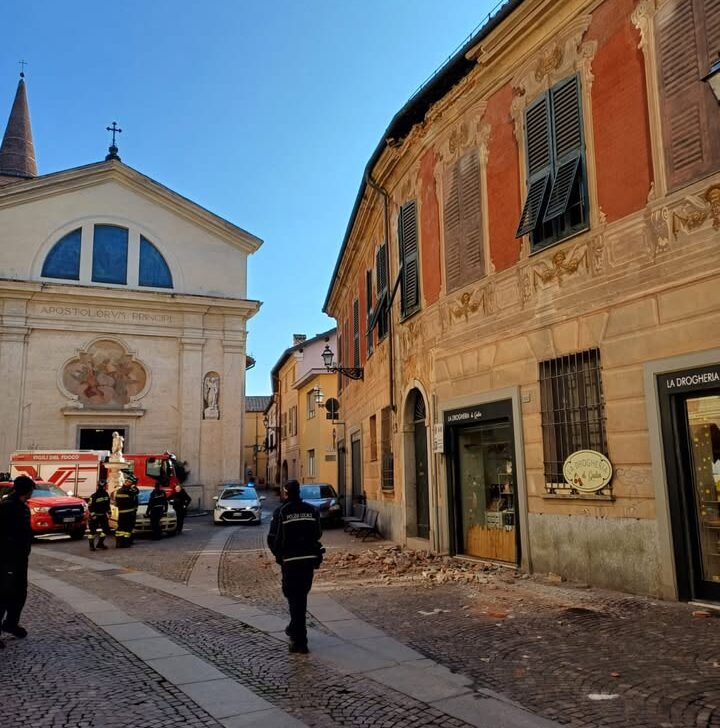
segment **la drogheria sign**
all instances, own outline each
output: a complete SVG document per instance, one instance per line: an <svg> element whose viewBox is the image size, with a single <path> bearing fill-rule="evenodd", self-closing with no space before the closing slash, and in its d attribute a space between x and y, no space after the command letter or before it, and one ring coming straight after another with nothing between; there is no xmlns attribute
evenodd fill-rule
<svg viewBox="0 0 720 728"><path fill-rule="evenodd" d="M563 467L563 475L568 485L582 493L596 493L609 484L613 472L611 463L602 453L591 450L579 450L571 454L565 461Z"/></svg>
<svg viewBox="0 0 720 728"><path fill-rule="evenodd" d="M697 389L720 387L720 366L714 365L699 369L664 375L660 377L661 387L669 394Z"/></svg>

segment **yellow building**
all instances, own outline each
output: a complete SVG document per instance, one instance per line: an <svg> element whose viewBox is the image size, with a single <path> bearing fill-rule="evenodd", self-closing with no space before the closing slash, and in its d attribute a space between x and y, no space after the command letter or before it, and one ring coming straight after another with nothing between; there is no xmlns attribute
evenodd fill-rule
<svg viewBox="0 0 720 728"><path fill-rule="evenodd" d="M253 482L260 486L265 485L267 474L267 464L268 458L266 436L266 428L264 423L265 411L271 400L271 396L246 396L245 401L244 436L243 446L245 469L245 482Z"/></svg>
<svg viewBox="0 0 720 728"><path fill-rule="evenodd" d="M337 486L336 420L325 420L325 401L337 398L337 376L328 372L323 363L322 352L326 346L334 347L336 343L334 329L311 338L297 334L293 336L293 345L284 351L272 370L273 402L269 410L269 430L271 434L277 433L269 456L276 462L270 468L275 476L275 483L281 484L289 479L295 479L302 482L327 482ZM278 425L272 425L271 421L277 421Z"/></svg>
<svg viewBox="0 0 720 728"><path fill-rule="evenodd" d="M717 57L720 4L700 0L509 0L396 114L368 162L323 308L338 322L338 360L346 367L363 367L363 380L343 379L340 399L345 427L340 487L379 511L381 531L395 540L444 552L507 562L529 571L553 572L595 585L672 598L720 599L720 254L720 106L703 78Z"/></svg>

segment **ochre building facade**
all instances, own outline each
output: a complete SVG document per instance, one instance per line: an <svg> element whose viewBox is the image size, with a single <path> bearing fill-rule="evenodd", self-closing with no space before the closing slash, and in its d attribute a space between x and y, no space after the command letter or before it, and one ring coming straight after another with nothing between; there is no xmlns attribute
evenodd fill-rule
<svg viewBox="0 0 720 728"><path fill-rule="evenodd" d="M396 115L368 163L327 296L325 310L337 320L341 363L365 368L363 381L341 378L341 407L346 424L339 482L344 492L380 511L381 530L395 540L443 552L495 560L604 587L671 598L720 599L720 110L704 77L720 49L720 4L715 0L630 0L578 1L518 0L506 3ZM568 474L565 463L571 455L580 468Z"/></svg>

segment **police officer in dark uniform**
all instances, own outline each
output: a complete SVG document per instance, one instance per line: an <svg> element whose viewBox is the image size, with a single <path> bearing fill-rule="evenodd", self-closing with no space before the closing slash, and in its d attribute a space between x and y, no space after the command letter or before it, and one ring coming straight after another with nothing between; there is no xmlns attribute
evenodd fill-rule
<svg viewBox="0 0 720 728"><path fill-rule="evenodd" d="M168 509L168 501L166 493L161 487L159 480L155 486L149 497L146 514L149 518L151 523L152 539L157 540L162 539L162 532L161 519Z"/></svg>
<svg viewBox="0 0 720 728"><path fill-rule="evenodd" d="M319 541L322 534L319 511L313 506L302 501L300 497L300 487L297 480L289 480L284 487L285 502L274 511L267 539L268 545L282 569L282 591L288 602L291 620L285 631L290 638L289 651L304 654L308 653L306 621L307 598L312 585L314 569L319 567L324 549Z"/></svg>
<svg viewBox="0 0 720 728"><path fill-rule="evenodd" d="M106 550L107 548L104 543L106 536L110 535L110 530L108 519L110 512L110 499L106 489L106 482L99 479L96 491L91 496L89 500L89 513L88 524L86 533L89 543L90 551L95 551L96 548ZM97 547L95 542L97 536Z"/></svg>
<svg viewBox="0 0 720 728"><path fill-rule="evenodd" d="M30 477L22 475L14 479L12 491L0 501L0 629L19 638L24 638L28 633L18 622L27 597L27 580L28 562L33 538L30 519L30 511L26 502L30 497L35 485ZM0 648L5 646L0 639Z"/></svg>
<svg viewBox="0 0 720 728"><path fill-rule="evenodd" d="M125 481L123 474L118 474L122 478L120 487L115 492L114 496L118 511L118 516L117 527L115 532L117 548L126 548L132 546L132 533L135 523L138 500L131 487L129 482Z"/></svg>

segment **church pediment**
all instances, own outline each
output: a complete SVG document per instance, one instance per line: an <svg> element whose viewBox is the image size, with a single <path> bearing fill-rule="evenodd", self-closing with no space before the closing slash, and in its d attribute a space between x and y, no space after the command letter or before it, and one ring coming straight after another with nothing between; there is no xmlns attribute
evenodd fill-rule
<svg viewBox="0 0 720 728"><path fill-rule="evenodd" d="M104 185L110 182L116 182L152 203L172 212L191 224L201 227L209 233L247 254L252 254L261 246L262 240L123 163L117 160L110 160L17 182L0 188L0 212L4 207L20 205L74 191Z"/></svg>

